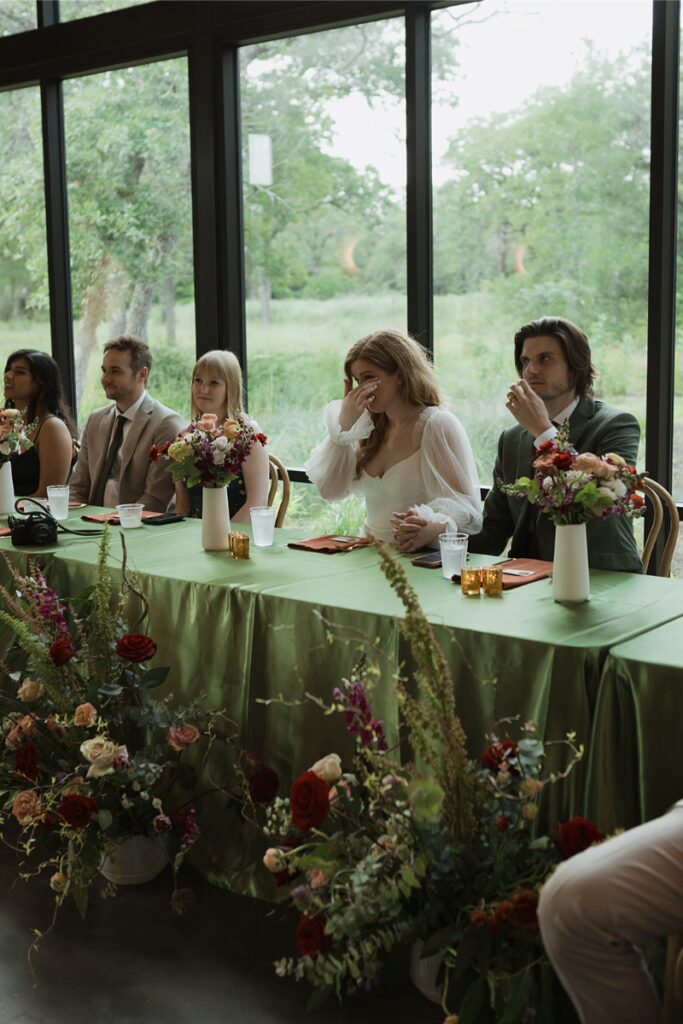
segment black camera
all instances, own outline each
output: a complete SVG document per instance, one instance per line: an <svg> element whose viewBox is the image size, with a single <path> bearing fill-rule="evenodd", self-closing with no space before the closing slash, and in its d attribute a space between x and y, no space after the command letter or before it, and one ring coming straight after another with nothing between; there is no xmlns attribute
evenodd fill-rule
<svg viewBox="0 0 683 1024"><path fill-rule="evenodd" d="M8 515L8 524L11 531L11 538L14 546L43 546L57 543L57 521L50 515L44 512L33 512L22 518Z"/></svg>

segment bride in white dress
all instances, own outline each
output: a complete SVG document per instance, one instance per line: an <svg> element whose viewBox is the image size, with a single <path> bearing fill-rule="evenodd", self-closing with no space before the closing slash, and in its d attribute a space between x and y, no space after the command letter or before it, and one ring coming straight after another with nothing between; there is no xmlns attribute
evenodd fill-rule
<svg viewBox="0 0 683 1024"><path fill-rule="evenodd" d="M405 553L438 544L438 536L446 530L477 534L482 528L482 514L478 479L471 447L464 428L456 416L443 406L433 367L421 345L396 330L381 330L362 339L351 348L345 360L344 399L330 402L323 413L328 436L311 454L304 468L324 499L340 499L351 493L364 495L366 506L365 533L394 544Z"/></svg>

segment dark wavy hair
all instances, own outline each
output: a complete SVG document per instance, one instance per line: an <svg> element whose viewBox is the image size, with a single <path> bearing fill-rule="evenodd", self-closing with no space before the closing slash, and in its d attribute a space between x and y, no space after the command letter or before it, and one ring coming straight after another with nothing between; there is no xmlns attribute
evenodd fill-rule
<svg viewBox="0 0 683 1024"><path fill-rule="evenodd" d="M587 337L579 327L570 321L562 318L547 316L523 325L516 333L514 338L515 350L515 363L518 374L522 376L521 356L524 343L527 339L545 336L552 337L559 343L569 366L571 382L578 397L593 395L593 385L597 372L591 361L591 349Z"/></svg>
<svg viewBox="0 0 683 1024"><path fill-rule="evenodd" d="M29 402L26 419L30 422L50 414L56 415L64 421L73 439L78 439L78 431L69 408L65 402L60 371L57 363L48 353L30 349L20 349L9 355L6 361L5 372L8 371L13 361L21 358L28 364L30 372L38 387L36 394Z"/></svg>

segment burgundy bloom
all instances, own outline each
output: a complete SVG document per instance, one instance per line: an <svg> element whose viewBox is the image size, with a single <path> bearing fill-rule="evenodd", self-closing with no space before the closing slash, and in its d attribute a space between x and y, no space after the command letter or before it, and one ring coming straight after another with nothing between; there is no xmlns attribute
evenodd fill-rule
<svg viewBox="0 0 683 1024"><path fill-rule="evenodd" d="M574 461L571 454L568 452L558 452L553 458L554 465L560 470L566 470L570 469Z"/></svg>
<svg viewBox="0 0 683 1024"><path fill-rule="evenodd" d="M592 822L583 818L576 816L567 823L557 825L555 831L555 845L562 856L565 860L586 849L594 843L601 842L605 837Z"/></svg>
<svg viewBox="0 0 683 1024"><path fill-rule="evenodd" d="M98 812L98 805L95 799L84 794L74 793L63 797L57 809L66 824L75 829L83 829L89 824L92 816Z"/></svg>
<svg viewBox="0 0 683 1024"><path fill-rule="evenodd" d="M509 763L518 757L518 744L513 741L506 740L491 744L484 752L481 757L481 765L493 773L503 770L510 772L512 774L519 774L519 770L517 766Z"/></svg>
<svg viewBox="0 0 683 1024"><path fill-rule="evenodd" d="M529 890L525 890L518 893L513 897L512 904L507 910L507 919L511 925L520 929L529 931L538 929L537 911L536 910L538 901L537 895Z"/></svg>
<svg viewBox="0 0 683 1024"><path fill-rule="evenodd" d="M290 801L291 817L295 826L302 832L324 821L329 811L329 789L327 784L313 772L309 770L299 777L291 786Z"/></svg>
<svg viewBox="0 0 683 1024"><path fill-rule="evenodd" d="M64 636L55 641L51 646L49 650L49 654L56 666L61 666L65 664L74 657L75 651L72 640L70 636Z"/></svg>
<svg viewBox="0 0 683 1024"><path fill-rule="evenodd" d="M30 741L17 748L14 755L14 770L17 775L32 781L36 779L38 772L38 763L39 755L37 746L34 742Z"/></svg>
<svg viewBox="0 0 683 1024"><path fill-rule="evenodd" d="M269 804L276 796L279 784L278 776L274 770L264 765L262 765L250 778L248 783L250 795L252 802L256 804Z"/></svg>
<svg viewBox="0 0 683 1024"><path fill-rule="evenodd" d="M298 924L296 933L298 946L302 956L309 956L315 959L318 953L329 949L332 943L331 936L325 933L325 918L320 914L313 916L304 913Z"/></svg>
<svg viewBox="0 0 683 1024"><path fill-rule="evenodd" d="M157 647L155 642L149 637L144 634L131 634L121 637L118 641L116 647L116 652L118 656L125 660L137 663L151 659L155 655Z"/></svg>

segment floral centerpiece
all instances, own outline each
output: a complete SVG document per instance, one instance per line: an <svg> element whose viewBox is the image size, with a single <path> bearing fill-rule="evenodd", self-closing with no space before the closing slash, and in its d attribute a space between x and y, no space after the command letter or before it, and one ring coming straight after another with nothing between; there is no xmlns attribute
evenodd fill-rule
<svg viewBox="0 0 683 1024"><path fill-rule="evenodd" d="M124 562L124 585L114 615L111 611L111 583L107 562L110 539L104 530L95 586L71 603L63 602L34 565L25 577L11 567L12 585L3 593L2 632L13 636L2 665L4 676L0 698L0 838L19 854L23 879L47 875L55 897L54 914L69 896L85 914L90 886L98 879L101 863L120 842L132 836L145 836L166 848L174 871L173 908L181 912L191 897L189 890L177 890L176 875L184 857L199 835L195 806L187 799L198 774L183 754L210 733L212 720L197 702L185 707L172 707L171 698L154 699L151 691L165 680L168 668L147 666L156 654L156 642L143 632L129 632L123 613L140 593ZM104 894L113 892L114 886L106 884Z"/></svg>
<svg viewBox="0 0 683 1024"><path fill-rule="evenodd" d="M526 499L544 513L557 525L575 525L614 515L632 517L644 515L644 499L636 492L644 476L617 454L611 452L601 457L589 452L577 453L568 440L569 420L562 424L556 437L539 447L537 457L532 464L535 471L532 478L524 476L509 485L501 484L501 490L508 495Z"/></svg>
<svg viewBox="0 0 683 1024"><path fill-rule="evenodd" d="M553 751L554 770L536 724L509 719L497 724L480 756L471 758L455 707L453 685L446 662L405 575L382 544L383 569L405 605L406 615L398 624L411 649L418 693L406 679L397 680L396 696L416 761L405 766L394 761L381 724L372 714L372 676L365 665L333 691L328 703L311 697L325 713L339 713L357 742L354 762L346 765L333 753L315 763L293 782L289 798L269 796L263 828L269 845L263 859L278 884L290 886L288 902L301 914L295 931L299 954L276 962L277 974L307 980L313 987L309 1009L334 993L340 998L377 985L386 956L397 946L421 941L422 954L444 953L443 1010L457 1011L459 1024L510 1021L574 1019L542 949L535 910L540 885L560 860L604 838L593 824L577 817L545 833L536 826L540 799L549 786L561 783L583 752L571 734Z"/></svg>
<svg viewBox="0 0 683 1024"><path fill-rule="evenodd" d="M149 456L152 461L157 461L161 458L167 462L166 468L175 482L183 481L188 488L198 485L213 488L224 487L239 474L241 466L256 443L266 444L267 439L264 434L255 432L247 423L228 418L220 425L215 414L204 414L196 423L192 423L175 441L167 443L160 447L153 445Z"/></svg>

